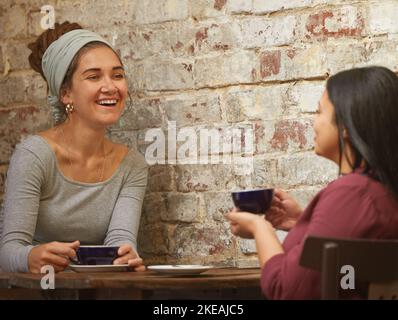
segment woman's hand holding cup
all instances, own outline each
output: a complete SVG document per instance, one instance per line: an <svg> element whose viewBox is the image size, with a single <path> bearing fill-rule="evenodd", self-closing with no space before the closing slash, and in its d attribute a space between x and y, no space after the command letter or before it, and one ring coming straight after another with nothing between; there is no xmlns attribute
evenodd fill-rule
<svg viewBox="0 0 398 320"><path fill-rule="evenodd" d="M274 197L273 198L270 209L267 212L265 218L277 229L288 231L295 226L303 211L302 209L295 199L286 192L280 189L275 189Z"/></svg>

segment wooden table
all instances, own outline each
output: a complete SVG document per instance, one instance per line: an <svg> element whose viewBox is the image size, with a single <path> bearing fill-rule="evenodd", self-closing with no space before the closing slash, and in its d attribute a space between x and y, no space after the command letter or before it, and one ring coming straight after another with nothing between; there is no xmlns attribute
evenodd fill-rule
<svg viewBox="0 0 398 320"><path fill-rule="evenodd" d="M9 288L9 282L11 274L7 273L1 273L0 271L0 289Z"/></svg>
<svg viewBox="0 0 398 320"><path fill-rule="evenodd" d="M151 271L139 272L80 273L70 272L62 272L55 275L55 290L42 290L40 283L43 275L37 275L24 273L2 274L3 280L8 277L8 285L12 289L2 289L3 295L6 290L12 291L18 288L23 288L20 296L13 294L11 298L15 298L48 299L262 299L260 287L260 269L219 268L210 270L198 275L180 276L159 274Z"/></svg>

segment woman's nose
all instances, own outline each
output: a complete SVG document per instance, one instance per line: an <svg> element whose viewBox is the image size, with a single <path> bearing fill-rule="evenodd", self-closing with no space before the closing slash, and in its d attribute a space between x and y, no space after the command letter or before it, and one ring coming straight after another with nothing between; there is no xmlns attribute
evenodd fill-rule
<svg viewBox="0 0 398 320"><path fill-rule="evenodd" d="M105 77L103 83L101 87L101 92L110 92L112 93L117 91L117 87L116 86L112 80L112 79Z"/></svg>

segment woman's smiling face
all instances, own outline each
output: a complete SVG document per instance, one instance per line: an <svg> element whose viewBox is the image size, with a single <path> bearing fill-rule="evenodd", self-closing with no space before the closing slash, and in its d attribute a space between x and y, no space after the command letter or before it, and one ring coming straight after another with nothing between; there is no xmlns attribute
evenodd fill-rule
<svg viewBox="0 0 398 320"><path fill-rule="evenodd" d="M101 46L92 48L83 54L79 59L77 68L73 75L71 88L67 89L65 94L62 99L65 104L72 103L74 104L73 118L85 122L91 126L98 127L106 127L118 121L123 111L128 90L124 69L119 59L112 49L106 46Z"/></svg>

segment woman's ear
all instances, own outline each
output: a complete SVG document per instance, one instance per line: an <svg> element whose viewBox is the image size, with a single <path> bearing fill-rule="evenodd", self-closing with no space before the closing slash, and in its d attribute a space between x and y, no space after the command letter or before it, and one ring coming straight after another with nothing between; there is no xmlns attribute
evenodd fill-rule
<svg viewBox="0 0 398 320"><path fill-rule="evenodd" d="M73 101L71 97L70 90L63 88L60 92L60 100L64 105L71 104L72 104L72 100Z"/></svg>
<svg viewBox="0 0 398 320"><path fill-rule="evenodd" d="M349 140L349 136L348 132L346 128L344 128L343 131L343 138L347 140Z"/></svg>

